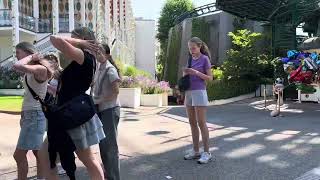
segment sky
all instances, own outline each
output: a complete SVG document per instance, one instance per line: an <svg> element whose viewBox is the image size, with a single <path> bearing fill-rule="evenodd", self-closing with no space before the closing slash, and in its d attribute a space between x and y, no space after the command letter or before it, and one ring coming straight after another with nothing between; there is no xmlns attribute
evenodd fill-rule
<svg viewBox="0 0 320 180"><path fill-rule="evenodd" d="M130 0L132 1L134 16L137 17L142 17L146 19L151 19L156 20L159 18L160 14L160 12L166 0ZM216 0L193 0L193 4L194 3L196 7L214 2Z"/></svg>

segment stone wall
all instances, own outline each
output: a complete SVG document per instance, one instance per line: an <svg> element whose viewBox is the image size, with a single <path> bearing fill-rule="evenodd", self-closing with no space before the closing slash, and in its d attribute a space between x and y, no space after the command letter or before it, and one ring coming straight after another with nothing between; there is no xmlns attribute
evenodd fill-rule
<svg viewBox="0 0 320 180"><path fill-rule="evenodd" d="M234 31L233 23L235 17L228 13L221 11L212 14L207 16L190 19L185 20L171 29L169 36L167 53L167 62L165 68L165 80L167 80L172 84L176 83L176 78L180 78L182 75L182 69L186 66L188 58L188 41L191 37L196 36L200 38L207 43L211 53L211 63L214 65L221 65L226 58L227 52L231 47L232 43L227 33ZM263 27L259 23L252 21L247 21L244 25L244 27L252 31L259 32L263 32ZM176 44L177 38L176 33L180 29L181 38L177 37L180 41L179 45ZM178 68L172 65L172 61L177 62ZM177 73L177 77L176 75L172 75L173 73ZM173 51L179 51L178 53Z"/></svg>

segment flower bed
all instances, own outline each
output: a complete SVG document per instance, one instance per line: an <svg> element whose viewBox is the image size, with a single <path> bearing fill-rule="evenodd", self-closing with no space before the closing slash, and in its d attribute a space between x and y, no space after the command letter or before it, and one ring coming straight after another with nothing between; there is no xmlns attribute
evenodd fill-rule
<svg viewBox="0 0 320 180"><path fill-rule="evenodd" d="M135 108L141 105L146 106L154 106L159 107L168 105L168 93L170 90L169 83L164 81L158 82L149 78L145 76L131 77L127 77L125 76L122 81L119 96L121 104L124 107L128 107Z"/></svg>

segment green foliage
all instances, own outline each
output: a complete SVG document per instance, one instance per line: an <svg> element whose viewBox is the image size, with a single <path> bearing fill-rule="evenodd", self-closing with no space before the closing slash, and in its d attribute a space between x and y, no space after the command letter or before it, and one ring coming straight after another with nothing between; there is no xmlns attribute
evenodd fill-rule
<svg viewBox="0 0 320 180"><path fill-rule="evenodd" d="M19 96L0 96L0 111L15 112L20 112L22 107L23 97Z"/></svg>
<svg viewBox="0 0 320 180"><path fill-rule="evenodd" d="M0 89L18 89L23 88L22 81L22 74L19 73L10 69L4 67L0 67Z"/></svg>
<svg viewBox="0 0 320 180"><path fill-rule="evenodd" d="M162 65L163 67L162 72L158 73L161 78L161 80L164 76L164 70L166 69L167 55L167 49L170 29L175 26L175 19L184 13L191 11L194 7L191 0L166 0L165 4L162 9L158 23L158 32L157 36L156 36L160 43L160 55L158 58L158 64Z"/></svg>
<svg viewBox="0 0 320 180"><path fill-rule="evenodd" d="M168 39L169 31L174 25L175 19L184 13L191 11L194 7L191 0L167 0L164 6L161 11L158 26L158 32L157 37L161 44L164 44L167 39Z"/></svg>
<svg viewBox="0 0 320 180"><path fill-rule="evenodd" d="M175 27L171 29L171 36L169 44L167 59L166 65L165 69L166 68L165 80L170 82L170 84L174 85L177 83L178 75L179 61L181 45L182 31L182 26L180 25L176 25Z"/></svg>
<svg viewBox="0 0 320 180"><path fill-rule="evenodd" d="M255 91L257 87L257 83L255 82L244 80L239 80L235 81L229 80L215 80L207 83L207 85L209 101L217 100L226 99L254 92Z"/></svg>
<svg viewBox="0 0 320 180"><path fill-rule="evenodd" d="M223 70L219 67L215 69L212 69L212 73L215 80L222 80L224 77Z"/></svg>
<svg viewBox="0 0 320 180"><path fill-rule="evenodd" d="M119 69L121 75L122 77L125 73L125 69L126 71L125 65L118 59L114 61L116 62L115 63Z"/></svg>
<svg viewBox="0 0 320 180"><path fill-rule="evenodd" d="M234 44L236 48L237 49L249 49L253 47L256 43L258 40L262 38L262 34L260 33L253 33L250 31L246 29L242 30L238 30L235 34L234 32L229 32L228 37L229 35L232 39L233 46Z"/></svg>
<svg viewBox="0 0 320 180"><path fill-rule="evenodd" d="M192 37L198 37L204 41L206 43L208 43L210 38L210 27L209 23L208 23L202 18L194 18L192 21Z"/></svg>
<svg viewBox="0 0 320 180"><path fill-rule="evenodd" d="M234 33L229 33L230 38L231 37L233 45L233 49L227 50L227 58L220 69L213 70L213 74L217 80L207 83L208 94L209 100L214 100L225 99L241 95L250 93L255 91L258 85L262 83L272 83L274 74L274 65L271 57L269 54L265 54L260 51L258 51L256 47L258 42L262 39L262 34L258 33L253 33L248 30L239 30Z"/></svg>
<svg viewBox="0 0 320 180"><path fill-rule="evenodd" d="M222 67L224 72L224 77L228 80L241 80L258 81L262 82L268 80L265 78L273 78L273 67L271 63L271 56L267 54L263 54L263 53L256 50L256 44L263 36L259 33L253 33L248 30L238 30L237 33L230 32L229 35L232 39L232 42L234 46L234 49L230 49L227 53L227 58Z"/></svg>
<svg viewBox="0 0 320 180"><path fill-rule="evenodd" d="M235 17L233 22L234 32L238 31L239 30L246 28L245 27L246 20L242 18L238 17Z"/></svg>
<svg viewBox="0 0 320 180"><path fill-rule="evenodd" d="M162 80L163 79L163 75L164 69L163 65L159 63L158 65L157 63L156 70L156 75L158 80Z"/></svg>
<svg viewBox="0 0 320 180"><path fill-rule="evenodd" d="M124 71L123 75L125 76L132 77L142 76L150 78L152 77L150 73L147 72L136 68L137 67L131 66L127 66Z"/></svg>

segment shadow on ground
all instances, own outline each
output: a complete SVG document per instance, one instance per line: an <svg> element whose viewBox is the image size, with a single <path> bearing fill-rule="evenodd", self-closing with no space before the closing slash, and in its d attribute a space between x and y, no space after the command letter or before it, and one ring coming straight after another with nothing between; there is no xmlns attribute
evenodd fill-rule
<svg viewBox="0 0 320 180"><path fill-rule="evenodd" d="M194 161L184 161L183 156L186 151L191 149L191 145L172 150L161 154L140 156L126 160L121 162L123 180L159 180L166 179L166 176L170 176L174 179L185 180L287 180L296 178L315 167L319 166L320 158L319 110L320 108L318 104L295 104L289 103L286 108L288 110L283 113L283 117L273 118L269 116L270 112L261 109L261 103L257 102L243 102L227 105L210 107L208 113L208 120L209 124L216 129L211 131L213 137L209 140L212 146L211 151L215 157L215 161L207 165L199 165ZM184 118L186 117L184 108L178 107L163 112L163 114L169 114ZM189 136L184 136L161 142L160 144L167 143L174 143L178 140Z"/></svg>

